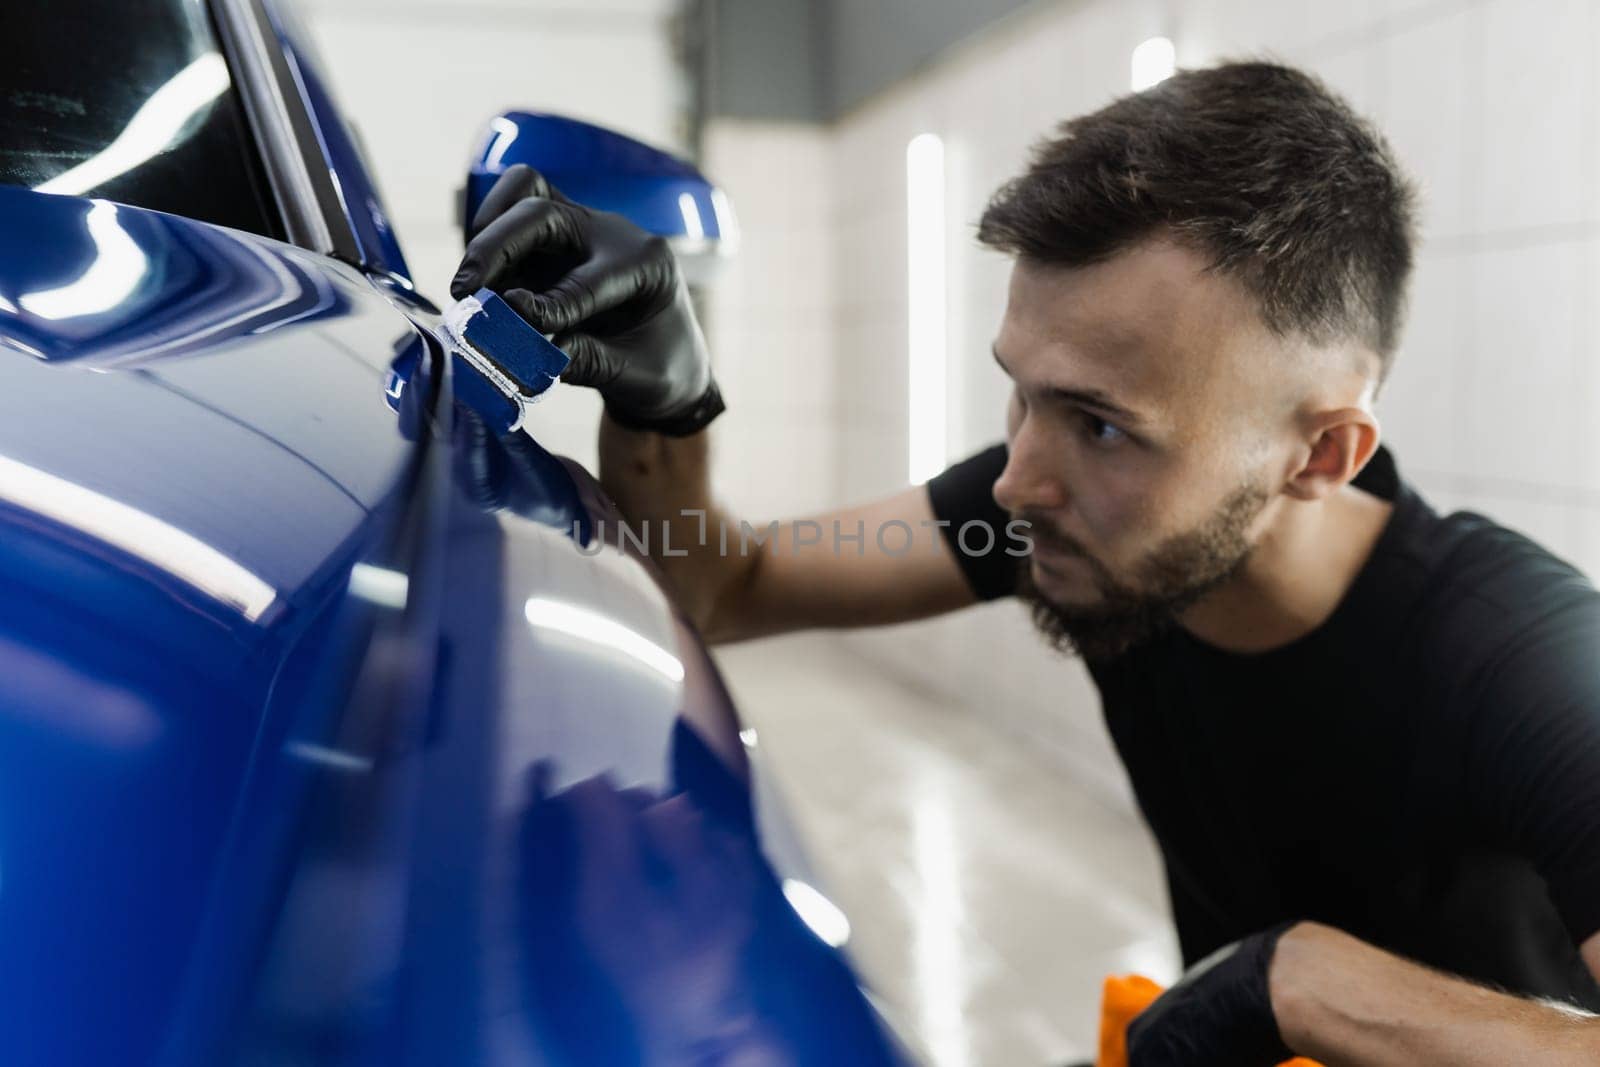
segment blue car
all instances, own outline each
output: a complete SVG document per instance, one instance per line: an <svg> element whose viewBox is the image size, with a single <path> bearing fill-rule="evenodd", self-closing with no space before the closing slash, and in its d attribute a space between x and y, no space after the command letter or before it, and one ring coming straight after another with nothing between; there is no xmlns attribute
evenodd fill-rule
<svg viewBox="0 0 1600 1067"><path fill-rule="evenodd" d="M0 131L0 1062L17 1064L268 1063L886 1063L901 1056L838 949L847 925L815 885L714 666L638 551L616 535L615 512L590 475L461 397L482 385L414 282L365 166L289 13L261 0L56 0L9 11ZM504 153L517 115L500 120L484 151Z"/></svg>

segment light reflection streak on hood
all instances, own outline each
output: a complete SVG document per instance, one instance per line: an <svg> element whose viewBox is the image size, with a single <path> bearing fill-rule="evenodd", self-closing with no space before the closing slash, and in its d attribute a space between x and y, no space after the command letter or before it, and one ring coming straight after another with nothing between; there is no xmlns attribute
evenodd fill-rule
<svg viewBox="0 0 1600 1067"><path fill-rule="evenodd" d="M248 622L257 622L276 600L276 590L252 572L206 543L156 517L74 483L0 455L0 500L81 532L141 560L239 612Z"/></svg>

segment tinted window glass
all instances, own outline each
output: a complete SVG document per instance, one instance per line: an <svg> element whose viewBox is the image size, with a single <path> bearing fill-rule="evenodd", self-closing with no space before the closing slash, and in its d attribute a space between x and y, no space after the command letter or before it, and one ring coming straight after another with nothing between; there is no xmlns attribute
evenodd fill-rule
<svg viewBox="0 0 1600 1067"><path fill-rule="evenodd" d="M283 235L260 162L202 0L54 0L11 5L1 17L8 61L0 69L0 182L83 196L101 197L277 237Z"/></svg>

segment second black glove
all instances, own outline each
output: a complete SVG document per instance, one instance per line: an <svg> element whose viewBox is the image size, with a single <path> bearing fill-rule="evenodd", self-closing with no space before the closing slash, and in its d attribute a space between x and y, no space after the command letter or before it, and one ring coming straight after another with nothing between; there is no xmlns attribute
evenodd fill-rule
<svg viewBox="0 0 1600 1067"><path fill-rule="evenodd" d="M1279 939L1294 923L1284 923L1222 948L1194 966L1129 1025L1127 1035L1129 1067L1271 1067L1293 1057L1281 1037L1270 996L1269 975L1272 958Z"/></svg>

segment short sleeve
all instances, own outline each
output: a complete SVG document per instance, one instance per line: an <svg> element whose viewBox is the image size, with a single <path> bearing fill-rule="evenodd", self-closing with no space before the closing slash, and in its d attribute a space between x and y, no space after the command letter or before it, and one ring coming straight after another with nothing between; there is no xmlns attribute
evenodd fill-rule
<svg viewBox="0 0 1600 1067"><path fill-rule="evenodd" d="M1561 602L1518 633L1486 677L1465 757L1471 794L1481 813L1500 838L1533 863L1547 883L1551 899L1576 945L1600 931L1600 595L1573 571L1556 598Z"/></svg>
<svg viewBox="0 0 1600 1067"><path fill-rule="evenodd" d="M926 483L930 502L946 544L956 558L972 590L980 600L994 600L1016 593L1020 543L1007 533L1011 516L994 501L992 490L1005 466L1007 455L1005 444L996 444L942 471Z"/></svg>

